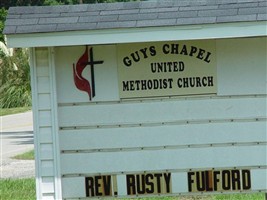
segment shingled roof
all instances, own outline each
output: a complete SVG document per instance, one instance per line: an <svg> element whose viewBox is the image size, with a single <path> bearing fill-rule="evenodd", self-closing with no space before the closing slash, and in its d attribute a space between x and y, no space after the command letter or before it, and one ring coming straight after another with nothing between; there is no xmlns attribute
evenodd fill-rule
<svg viewBox="0 0 267 200"><path fill-rule="evenodd" d="M234 22L261 21L267 20L266 8L267 0L164 0L159 1L126 2L118 3L89 4L75 5L51 6L29 7L10 7L5 25L4 34L42 33L68 31L105 29L126 28L156 27L165 26L172 26L221 23Z"/></svg>

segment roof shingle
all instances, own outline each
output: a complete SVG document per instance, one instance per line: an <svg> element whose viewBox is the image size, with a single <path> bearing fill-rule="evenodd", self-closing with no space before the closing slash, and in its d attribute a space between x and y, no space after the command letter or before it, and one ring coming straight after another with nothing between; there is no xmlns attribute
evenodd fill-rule
<svg viewBox="0 0 267 200"><path fill-rule="evenodd" d="M91 4L55 6L25 7L10 7L5 25L4 34L42 33L53 32L82 30L103 29L128 28L171 26L222 23L231 22L265 21L267 9L265 0L180 0L160 0L156 1L129 2L115 3Z"/></svg>

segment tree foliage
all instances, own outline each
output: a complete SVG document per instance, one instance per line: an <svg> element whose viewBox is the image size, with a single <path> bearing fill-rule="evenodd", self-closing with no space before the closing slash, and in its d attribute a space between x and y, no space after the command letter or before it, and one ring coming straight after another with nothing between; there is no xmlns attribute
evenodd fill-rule
<svg viewBox="0 0 267 200"><path fill-rule="evenodd" d="M77 4L84 3L88 4L95 3L106 3L119 2L136 1L134 0L1 0L0 5L3 9L4 8L8 9L9 7L16 6L32 6L51 5L62 5Z"/></svg>
<svg viewBox="0 0 267 200"><path fill-rule="evenodd" d="M1 8L0 11L0 41L4 42L4 35L2 34L4 27L4 23L7 13L7 11L3 8Z"/></svg>
<svg viewBox="0 0 267 200"><path fill-rule="evenodd" d="M6 54L2 51L0 51L0 60L1 58L0 67L0 107L3 108L22 107L31 105L31 96L30 77L29 54L27 49L16 49L14 53L10 54Z"/></svg>

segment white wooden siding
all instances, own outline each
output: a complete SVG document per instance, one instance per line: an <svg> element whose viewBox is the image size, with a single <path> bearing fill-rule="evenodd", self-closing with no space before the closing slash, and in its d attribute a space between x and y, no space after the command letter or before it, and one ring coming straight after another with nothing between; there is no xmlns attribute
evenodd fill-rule
<svg viewBox="0 0 267 200"><path fill-rule="evenodd" d="M94 151L98 150L128 148L159 147L180 147L205 145L211 145L215 146L224 144L247 143L264 141L266 138L266 121L255 121L253 122L231 122L199 124L163 125L148 127L132 127L110 128L107 132L107 128L85 129L80 129L76 130L72 129L59 131L60 141L60 151L85 150Z"/></svg>
<svg viewBox="0 0 267 200"><path fill-rule="evenodd" d="M129 151L85 153L70 153L61 155L61 162L63 166L67 166L62 169L62 174L76 174L76 177L79 173L84 174L95 174L99 173L104 174L125 172L124 173L134 172L155 171L174 169L194 169L217 168L246 167L251 168L251 166L266 166L266 143L265 145L243 146L206 147L195 148L175 149L168 149Z"/></svg>
<svg viewBox="0 0 267 200"><path fill-rule="evenodd" d="M97 94L92 102L88 102L88 95L76 89L73 80L72 64L83 54L85 47L56 47L56 70L58 98L58 130L63 198L73 198L84 197L84 176L98 174L116 174L119 181L117 186L122 189L120 195L125 195L125 176L121 173L141 173L145 171L171 171L177 179L182 179L186 183L186 172L191 169L205 170L215 168L219 169L244 168L252 169L252 191L266 191L266 181L262 181L262 177L266 177L266 141L266 125L267 121L266 108L267 95L266 90L266 38L225 39L216 41L218 95L206 96L176 97L169 98L120 100L118 94L117 66L116 55L116 45L94 46L94 55L96 60L104 60L104 64L95 67ZM40 119L44 119L43 128L48 128L54 121L47 118L50 114L48 102L47 88L40 86L41 95L40 100ZM47 145L43 147L47 159L44 166L52 166L49 150L55 147ZM179 185L179 190L175 190L174 193L181 194L188 192L188 187ZM37 80L41 83L50 80L49 77ZM42 136L42 140L49 142L50 138ZM88 78L89 71L84 72ZM44 73L47 73L45 69L41 69ZM49 169L46 173L50 173Z"/></svg>
<svg viewBox="0 0 267 200"><path fill-rule="evenodd" d="M230 98L208 99L196 99L172 101L145 101L138 103L130 103L132 102L113 104L102 104L90 106L88 105L60 107L58 108L59 116L59 126L62 127L88 126L115 125L134 125L139 124L160 123L182 122L186 123L188 121L226 120L237 119L248 119L265 118L266 114L265 105L266 107L266 96L260 97Z"/></svg>
<svg viewBox="0 0 267 200"><path fill-rule="evenodd" d="M231 95L254 94L266 94L267 88L267 80L266 82L267 74L267 37L260 37L256 38L251 38L243 39L239 38L229 39L225 39L217 40L216 47L217 54L218 90L218 95Z"/></svg>
<svg viewBox="0 0 267 200"><path fill-rule="evenodd" d="M55 110L53 106L56 103L53 99L55 94L54 91L53 71L52 52L52 48L36 48L31 50L31 71L32 81L33 105L35 145L36 165L36 173L37 177L36 181L37 193L37 199L54 199L60 197L60 193L56 192L57 188L60 186L55 180L57 170L56 151L56 142L55 137L56 131L54 120Z"/></svg>

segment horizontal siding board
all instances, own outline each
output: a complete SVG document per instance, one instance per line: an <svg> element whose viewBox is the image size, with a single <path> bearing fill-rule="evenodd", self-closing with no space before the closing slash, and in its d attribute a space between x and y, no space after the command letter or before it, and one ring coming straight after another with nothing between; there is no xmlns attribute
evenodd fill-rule
<svg viewBox="0 0 267 200"><path fill-rule="evenodd" d="M85 178L83 177L76 177L72 178L69 178L62 180L62 192L63 198L70 198L81 197L85 197Z"/></svg>
<svg viewBox="0 0 267 200"><path fill-rule="evenodd" d="M48 57L49 59L48 50L47 48L36 48L36 52L35 50L36 56L36 64L37 68L40 66L49 66L49 62Z"/></svg>
<svg viewBox="0 0 267 200"><path fill-rule="evenodd" d="M51 126L52 122L51 119L52 121L51 116L51 111L39 111L39 125L40 127L45 126Z"/></svg>
<svg viewBox="0 0 267 200"><path fill-rule="evenodd" d="M53 148L52 144L40 144L40 159L43 160L52 160L53 158Z"/></svg>
<svg viewBox="0 0 267 200"><path fill-rule="evenodd" d="M41 162L41 166L42 176L53 176L54 174L54 170L53 166L54 168L54 162L52 161L44 160L42 161Z"/></svg>
<svg viewBox="0 0 267 200"><path fill-rule="evenodd" d="M40 127L39 130L39 142L42 143L52 143L52 131L51 127Z"/></svg>
<svg viewBox="0 0 267 200"><path fill-rule="evenodd" d="M50 94L39 94L38 97L38 106L40 110L49 109L51 109L51 105Z"/></svg>
<svg viewBox="0 0 267 200"><path fill-rule="evenodd" d="M252 181L252 188L255 189L253 188L260 190L265 189L266 191L267 187L267 170L265 169L261 170L253 170L251 176L253 180L254 178L254 181Z"/></svg>
<svg viewBox="0 0 267 200"><path fill-rule="evenodd" d="M77 126L98 125L104 125L106 124L111 125L149 123L154 123L169 122L183 120L211 120L243 118L249 118L266 117L266 97L261 97L259 98L247 98L225 99L211 99L191 100L171 101L134 103L112 104L88 106L79 106L59 107L58 111L59 113L59 127Z"/></svg>
<svg viewBox="0 0 267 200"><path fill-rule="evenodd" d="M42 93L50 93L50 83L49 85L50 81L50 78L48 77L38 77L37 80L37 89L39 94Z"/></svg>
<svg viewBox="0 0 267 200"><path fill-rule="evenodd" d="M42 177L42 181L41 185L42 191L43 194L47 193L52 194L50 193L54 193L54 181L53 183L54 178L52 176L50 177Z"/></svg>
<svg viewBox="0 0 267 200"><path fill-rule="evenodd" d="M151 147L181 145L195 145L229 143L259 142L266 141L266 121L260 121L261 122L215 123L203 124L177 125L145 127L132 127L104 129L67 130L62 130L59 132L60 144L60 150L87 150L94 149L117 148Z"/></svg>
<svg viewBox="0 0 267 200"><path fill-rule="evenodd" d="M38 77L49 76L49 67L46 65L44 64L48 64L46 63L42 63L43 65L39 65L36 70L37 76Z"/></svg>
<svg viewBox="0 0 267 200"><path fill-rule="evenodd" d="M266 64L266 49L267 37L257 37L255 38L249 38L221 39L216 41L216 48L217 70L217 75L218 95L226 95L259 94L266 94L267 83L266 80L267 65ZM229 18L233 18L230 15ZM242 55L248 55L246 56L241 56Z"/></svg>
<svg viewBox="0 0 267 200"><path fill-rule="evenodd" d="M239 167L244 166L259 166L266 165L266 145L259 145L255 146L239 146L217 147L194 148L184 149L147 150L143 151L136 151L122 152L82 153L62 154L61 157L61 174L94 173L128 172L135 171L141 171L175 169L209 168Z"/></svg>
<svg viewBox="0 0 267 200"><path fill-rule="evenodd" d="M36 62L37 69L40 67L47 67L47 69L49 65L49 61L46 59L48 58L44 59L38 59ZM38 75L43 76L43 75L38 73Z"/></svg>

